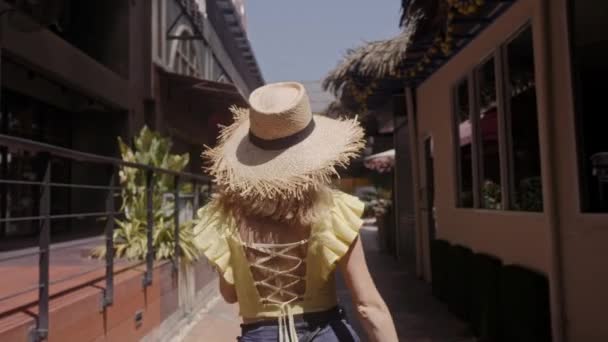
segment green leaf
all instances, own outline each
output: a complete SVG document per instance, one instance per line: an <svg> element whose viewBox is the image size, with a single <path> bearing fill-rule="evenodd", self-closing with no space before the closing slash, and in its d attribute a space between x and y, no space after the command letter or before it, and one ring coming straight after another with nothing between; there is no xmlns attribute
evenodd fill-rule
<svg viewBox="0 0 608 342"><path fill-rule="evenodd" d="M147 219L146 172L133 167L122 167L119 172L121 187L121 209L124 213L124 219L116 219L113 235L116 257L137 260L144 260L147 252ZM166 138L144 126L134 140L134 150L118 136L118 143L122 159L126 161L145 164L180 172L186 168L190 161L188 154L179 155L170 153L173 144L170 139ZM155 249L155 258L160 259L173 258L175 251L174 220L175 204L171 201L162 201L162 193L173 192L174 182L174 176L166 174L155 173L152 180L154 184L153 199L153 218L154 226L152 243ZM197 244L194 233L194 225L192 221L182 222L180 229L180 249L183 262L193 262L202 254L201 249ZM105 254L105 246L99 246L92 251L92 256L100 258ZM182 183L180 190L185 193L192 193L192 185L188 183Z"/></svg>

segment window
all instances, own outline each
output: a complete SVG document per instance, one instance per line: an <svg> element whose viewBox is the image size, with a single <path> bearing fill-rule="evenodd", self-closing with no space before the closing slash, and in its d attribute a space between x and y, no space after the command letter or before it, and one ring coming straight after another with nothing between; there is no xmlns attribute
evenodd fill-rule
<svg viewBox="0 0 608 342"><path fill-rule="evenodd" d="M25 95L2 88L1 95L3 100L0 107L0 131L5 134L68 148L72 147L72 134L74 122L72 113L57 108ZM0 178L30 182L40 182L44 176L48 155L22 148L17 145L9 144L0 146L0 161L6 162L0 170ZM1 184L0 189L0 218L35 216L39 214L39 205L40 187L36 185L13 185ZM36 233L37 222L33 221L0 222L0 239ZM51 210L55 213L65 214L70 211L72 191L68 188L60 187L53 187L50 194L53 199ZM69 183L74 169L73 163L68 159L53 157L52 181L59 183ZM53 221L53 226L66 226L66 221Z"/></svg>
<svg viewBox="0 0 608 342"><path fill-rule="evenodd" d="M206 10L206 0L196 0L196 2L198 6L198 10L206 17L207 13Z"/></svg>
<svg viewBox="0 0 608 342"><path fill-rule="evenodd" d="M201 66L199 55L195 44L196 40L186 38L192 36L191 32L185 30L180 34L180 38L178 42L177 48L175 51L175 59L174 57L173 67L176 72L180 74L196 77L201 77Z"/></svg>
<svg viewBox="0 0 608 342"><path fill-rule="evenodd" d="M493 57L479 67L476 74L477 78L478 106L476 109L477 115L477 122L479 134L480 173L481 185L481 196L480 207L487 209L502 209L502 203L501 176L500 161L500 153L498 137L498 117L497 94L495 71L496 65Z"/></svg>
<svg viewBox="0 0 608 342"><path fill-rule="evenodd" d="M608 75L608 25L606 19L608 15L608 3L604 1L582 0L570 0L570 34L574 85L573 85L576 108L575 112L577 124L577 140L579 160L579 178L581 202L581 211L586 212L608 212L608 138L606 138L606 127L608 127L608 116L601 112L606 95L604 81Z"/></svg>
<svg viewBox="0 0 608 342"><path fill-rule="evenodd" d="M458 196L457 201L459 207L473 208L473 177L472 154L472 141L473 133L470 115L468 80L465 79L458 84L455 90L456 122L456 129L458 140L456 146L458 146L456 150L458 177Z"/></svg>
<svg viewBox="0 0 608 342"><path fill-rule="evenodd" d="M540 151L538 132L537 107L534 73L534 58L533 51L532 30L528 27L507 45L506 54L508 73L506 80L506 96L508 100L508 117L510 129L509 136L510 146L510 165L509 174L512 179L511 190L511 207L516 210L529 211L542 211L543 205L541 178Z"/></svg>
<svg viewBox="0 0 608 342"><path fill-rule="evenodd" d="M153 5L154 15L154 25L156 28L155 39L156 55L159 59L163 60L163 55L164 43L166 39L164 32L165 28L163 24L164 20L165 10L164 2L160 1L156 1Z"/></svg>
<svg viewBox="0 0 608 342"><path fill-rule="evenodd" d="M212 71L210 77L212 80L220 82L224 82L227 78L226 73L225 73L223 68L219 61L215 55L213 55L212 60Z"/></svg>
<svg viewBox="0 0 608 342"><path fill-rule="evenodd" d="M218 82L227 83L231 83L227 75L223 74L217 79Z"/></svg>
<svg viewBox="0 0 608 342"><path fill-rule="evenodd" d="M534 60L531 27L526 27L510 41L497 49L491 57L476 67L466 80L458 83L455 89L455 137L458 137L457 152L458 206L463 208L504 209L524 211L542 211L543 207L536 96L534 77Z"/></svg>
<svg viewBox="0 0 608 342"><path fill-rule="evenodd" d="M201 78L203 78L208 79L209 77L208 69L207 65L211 49L207 42L203 40L199 41L199 48L197 51L199 52L200 64L200 74Z"/></svg>

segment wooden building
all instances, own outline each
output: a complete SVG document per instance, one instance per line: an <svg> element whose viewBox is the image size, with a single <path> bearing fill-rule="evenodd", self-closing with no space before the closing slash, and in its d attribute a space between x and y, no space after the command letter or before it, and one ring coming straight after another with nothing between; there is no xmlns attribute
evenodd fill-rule
<svg viewBox="0 0 608 342"><path fill-rule="evenodd" d="M205 144L213 144L218 133L217 125L229 123L232 117L227 108L232 104L245 104L249 93L264 82L233 1L210 0L94 1L45 0L31 3L13 0L0 0L1 100L0 133L81 151L118 157L117 137L122 136L127 141L145 125L173 138L175 152L191 154L189 172L200 173L201 167L200 154ZM3 179L30 181L40 180L44 171L42 156L25 151L16 146L5 146L0 151L3 160L9 161L0 168ZM30 187L10 187L2 185L0 189L0 213L4 216L33 216L37 211L37 190ZM55 181L62 183L105 182L108 173L58 158L53 176ZM103 202L103 196L86 194L85 199L75 191L54 191L54 211L69 212L89 208ZM8 245L19 247L3 237L21 240L36 231L37 226L25 222L0 226L0 235ZM69 221L62 226L79 225L89 226L91 222L76 223Z"/></svg>
<svg viewBox="0 0 608 342"><path fill-rule="evenodd" d="M454 312L471 321L474 328L479 328L479 317L471 317L471 307L490 306L495 327L485 336L510 341L603 341L608 339L608 332L603 312L607 304L608 268L608 208L606 200L606 156L608 141L602 131L608 126L606 116L593 113L601 98L602 81L608 70L605 57L608 50L608 6L602 2L587 0L526 0L504 1L476 0L449 0L445 1L404 1L403 24L415 30L406 43L405 57L383 77L387 90L406 95L413 187L410 191L415 200L416 261L419 275L433 284L433 290ZM357 72L351 78L362 84L378 83L371 75Z"/></svg>

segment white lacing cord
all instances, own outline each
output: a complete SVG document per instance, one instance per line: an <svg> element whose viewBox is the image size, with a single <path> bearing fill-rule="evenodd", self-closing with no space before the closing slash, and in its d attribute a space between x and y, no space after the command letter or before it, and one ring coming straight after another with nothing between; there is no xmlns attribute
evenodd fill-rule
<svg viewBox="0 0 608 342"><path fill-rule="evenodd" d="M253 282L257 286L263 286L273 291L261 299L266 302L278 306L280 310L280 315L278 318L279 338L279 342L297 342L298 338L292 310L290 304L301 299L301 296L288 289L300 282L305 280L303 277L293 274L304 262L302 258L287 254L291 250L308 242L308 240L304 240L293 243L287 244L257 244L251 245L248 247L269 255L256 261L250 266L272 273L263 280ZM278 270L268 267L263 264L275 258L283 258L288 260L297 261L296 265L286 270ZM286 285L276 286L267 282L278 277L286 277L295 279ZM287 295L291 297L288 301L283 301L272 298L276 295L283 296Z"/></svg>

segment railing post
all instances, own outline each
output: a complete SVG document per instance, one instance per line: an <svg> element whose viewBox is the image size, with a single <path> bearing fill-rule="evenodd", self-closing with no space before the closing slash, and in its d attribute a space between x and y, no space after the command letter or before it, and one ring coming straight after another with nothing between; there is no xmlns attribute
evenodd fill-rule
<svg viewBox="0 0 608 342"><path fill-rule="evenodd" d="M174 236L175 241L174 250L174 270L177 274L179 268L180 256L180 221L179 217L180 211L180 204L179 191L180 179L177 174L174 178L174 226L175 224L174 231Z"/></svg>
<svg viewBox="0 0 608 342"><path fill-rule="evenodd" d="M199 203L200 187L199 183L195 180L193 183L193 196L194 194L193 201L193 219L196 219L197 210L199 209Z"/></svg>
<svg viewBox="0 0 608 342"><path fill-rule="evenodd" d="M153 195L154 191L153 176L153 170L146 170L146 201L147 223L146 231L147 233L147 244L146 265L146 269L143 281L143 286L146 287L152 284L152 276L154 260L153 240L154 220L154 216Z"/></svg>
<svg viewBox="0 0 608 342"><path fill-rule="evenodd" d="M102 304L102 310L113 303L113 295L114 251L113 235L114 227L114 214L115 210L114 197L114 187L116 170L114 166L111 168L112 172L109 183L109 189L106 201L107 220L105 229L106 249L106 256L105 260L106 264L105 285L105 289L103 293Z"/></svg>
<svg viewBox="0 0 608 342"><path fill-rule="evenodd" d="M41 341L46 339L48 335L49 321L49 286L50 250L50 231L51 189L50 185L51 179L51 160L50 155L47 155L47 165L43 180L42 191L40 202L40 209L41 223L39 243L39 284L38 313L37 327L34 333L34 341Z"/></svg>

